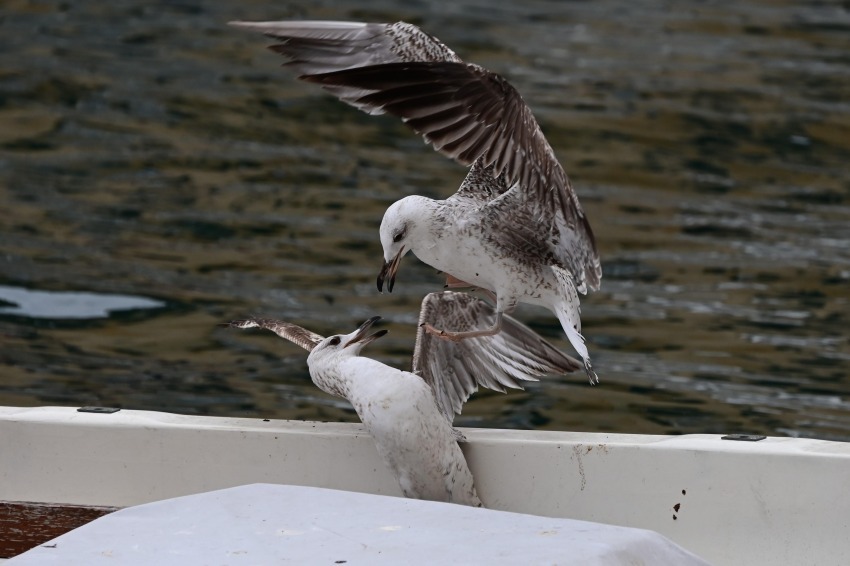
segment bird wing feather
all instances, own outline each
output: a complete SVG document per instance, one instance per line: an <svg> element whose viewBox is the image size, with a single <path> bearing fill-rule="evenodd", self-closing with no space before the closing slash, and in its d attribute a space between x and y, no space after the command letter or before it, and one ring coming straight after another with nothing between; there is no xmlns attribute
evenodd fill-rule
<svg viewBox="0 0 850 566"><path fill-rule="evenodd" d="M252 318L254 319L235 320L227 323L223 323L222 326L226 326L243 329L254 328L260 328L272 331L279 336L309 351L310 351L325 338L321 336L295 324L275 319L268 319Z"/></svg>
<svg viewBox="0 0 850 566"><path fill-rule="evenodd" d="M502 331L494 336L468 338L458 342L441 339L426 332L423 325L445 326L460 331L485 329L492 324L495 310L490 304L465 293L446 291L427 295L422 303L413 359L413 372L423 378L431 387L440 410L451 421L456 413L460 415L463 403L481 386L501 392L509 388L522 389L522 381L534 381L547 374L565 374L583 367L579 361L562 353L531 329L510 316L503 316Z"/></svg>
<svg viewBox="0 0 850 566"><path fill-rule="evenodd" d="M399 118L441 153L467 166L477 163L492 173L494 183L464 183L455 196L478 200L491 199L514 186L524 197L523 201L540 225L548 227L553 257L571 271L579 292L598 289L601 277L601 266L593 233L567 176L529 108L514 87L503 77L477 65L465 63L443 43L413 25L402 22L391 24L344 22L232 22L237 26L258 31L281 42L270 48L283 55L303 80L318 84L345 102L371 114L387 113Z"/></svg>

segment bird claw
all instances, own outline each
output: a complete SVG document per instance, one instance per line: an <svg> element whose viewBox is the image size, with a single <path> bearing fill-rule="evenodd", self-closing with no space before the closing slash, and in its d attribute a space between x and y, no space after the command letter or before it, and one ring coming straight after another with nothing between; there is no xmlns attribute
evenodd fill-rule
<svg viewBox="0 0 850 566"><path fill-rule="evenodd" d="M597 385L600 383L597 375L595 371L593 370L589 360L585 359L584 362L585 370L589 380L591 386Z"/></svg>

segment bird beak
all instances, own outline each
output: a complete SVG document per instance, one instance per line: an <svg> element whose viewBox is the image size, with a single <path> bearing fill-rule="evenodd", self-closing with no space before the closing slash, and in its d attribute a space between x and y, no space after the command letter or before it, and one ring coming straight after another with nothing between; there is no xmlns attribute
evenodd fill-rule
<svg viewBox="0 0 850 566"><path fill-rule="evenodd" d="M386 279L389 279L387 287L388 292L392 292L394 284L396 273L398 269L400 261L405 252L405 248L403 245L396 256L390 262L385 262L377 278L377 287L380 293L383 291L383 284Z"/></svg>
<svg viewBox="0 0 850 566"><path fill-rule="evenodd" d="M358 342L363 347L364 347L376 339L381 337L388 333L388 329L381 330L371 335L367 336L367 334L372 325L382 318L379 316L375 316L364 322L355 332L353 337L345 344L344 349Z"/></svg>

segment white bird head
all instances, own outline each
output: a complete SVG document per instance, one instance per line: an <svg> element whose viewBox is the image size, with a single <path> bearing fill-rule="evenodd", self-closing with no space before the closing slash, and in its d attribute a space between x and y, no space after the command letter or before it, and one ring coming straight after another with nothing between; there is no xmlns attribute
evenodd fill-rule
<svg viewBox="0 0 850 566"><path fill-rule="evenodd" d="M322 390L330 394L346 397L345 387L339 378L339 364L345 360L357 356L365 346L389 332L383 329L368 336L369 329L382 317L376 316L367 320L353 332L345 335L333 335L326 338L295 324L279 320L255 318L231 321L220 325L243 329L252 328L264 328L302 347L310 352L307 360L312 380Z"/></svg>
<svg viewBox="0 0 850 566"><path fill-rule="evenodd" d="M404 198L392 204L384 214L380 228L380 238L384 255L384 264L377 279L377 289L382 292L384 281L387 280L387 292L392 292L395 278L401 258L409 251L413 250L417 241L417 232L424 218L429 215L433 201L425 197L413 195Z"/></svg>
<svg viewBox="0 0 850 566"><path fill-rule="evenodd" d="M308 358L308 363L321 357L323 358L328 356L341 357L351 357L358 356L363 348L374 340L383 336L388 332L385 328L368 336L368 332L372 325L373 325L382 318L379 316L374 316L363 323L354 331L348 334L342 335L332 335L324 339L313 347Z"/></svg>
<svg viewBox="0 0 850 566"><path fill-rule="evenodd" d="M321 389L327 393L347 398L347 385L340 377L340 364L346 360L358 356L364 347L376 339L385 335L388 331L384 329L369 335L368 331L373 324L382 317L376 316L367 320L353 332L345 335L332 335L322 340L311 350L307 360L313 382Z"/></svg>

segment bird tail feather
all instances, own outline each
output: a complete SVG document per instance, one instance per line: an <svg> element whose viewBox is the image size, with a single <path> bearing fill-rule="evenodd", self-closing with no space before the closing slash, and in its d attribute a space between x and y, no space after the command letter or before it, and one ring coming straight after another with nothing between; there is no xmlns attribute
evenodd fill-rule
<svg viewBox="0 0 850 566"><path fill-rule="evenodd" d="M577 290L572 277L566 270L557 266L550 266L560 286L562 301L555 308L555 312L570 342L576 351L583 360L586 373L592 386L599 383L598 377L592 367L589 355L585 341L581 333L580 306Z"/></svg>

